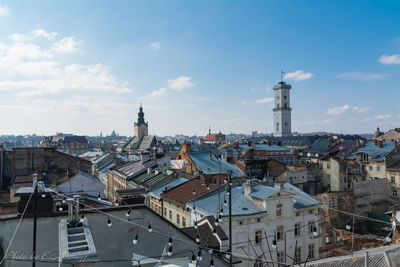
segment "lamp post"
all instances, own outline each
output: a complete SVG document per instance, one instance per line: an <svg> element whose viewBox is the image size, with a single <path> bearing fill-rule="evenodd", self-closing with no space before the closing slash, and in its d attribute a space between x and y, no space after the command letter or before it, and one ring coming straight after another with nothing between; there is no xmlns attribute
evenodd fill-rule
<svg viewBox="0 0 400 267"><path fill-rule="evenodd" d="M36 242L37 224L37 208L38 194L38 190L37 173L33 174L33 178L34 196L34 212L33 231L33 238L32 257L32 267L35 267L36 265Z"/></svg>
<svg viewBox="0 0 400 267"><path fill-rule="evenodd" d="M228 174L228 183L229 201L229 250L231 254L232 252L232 195L231 176L231 172L233 171L229 171ZM229 263L231 267L232 265L232 254L229 258Z"/></svg>

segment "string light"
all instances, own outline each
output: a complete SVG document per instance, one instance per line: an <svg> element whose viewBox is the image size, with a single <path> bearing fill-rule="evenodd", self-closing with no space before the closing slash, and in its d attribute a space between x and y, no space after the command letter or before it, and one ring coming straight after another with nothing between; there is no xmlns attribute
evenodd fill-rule
<svg viewBox="0 0 400 267"><path fill-rule="evenodd" d="M168 245L171 246L173 245L173 241L171 235L169 238Z"/></svg>
<svg viewBox="0 0 400 267"><path fill-rule="evenodd" d="M200 242L200 237L198 233L195 240L197 244L198 243Z"/></svg>
<svg viewBox="0 0 400 267"><path fill-rule="evenodd" d="M108 217L107 223L108 227L111 227L112 225L111 219Z"/></svg>
<svg viewBox="0 0 400 267"><path fill-rule="evenodd" d="M312 230L313 232L313 234L316 238L318 235L318 233L317 228L314 224Z"/></svg>
<svg viewBox="0 0 400 267"><path fill-rule="evenodd" d="M138 243L138 232L137 232L132 242L133 242L134 246L135 245Z"/></svg>
<svg viewBox="0 0 400 267"><path fill-rule="evenodd" d="M348 230L351 230L351 227L349 219L348 221L347 219L346 225L345 229L346 227L346 230L350 231Z"/></svg>
<svg viewBox="0 0 400 267"><path fill-rule="evenodd" d="M210 267L214 267L214 261L211 257L210 262Z"/></svg>
<svg viewBox="0 0 400 267"><path fill-rule="evenodd" d="M194 223L194 228L197 229L198 227L197 219Z"/></svg>
<svg viewBox="0 0 400 267"><path fill-rule="evenodd" d="M198 254L198 258L197 256L198 261L202 261L202 256L201 249L199 249Z"/></svg>
<svg viewBox="0 0 400 267"><path fill-rule="evenodd" d="M193 252L192 253L192 258L191 256L192 262L194 265L196 262L196 258Z"/></svg>
<svg viewBox="0 0 400 267"><path fill-rule="evenodd" d="M66 201L64 197L62 200L62 204L65 204Z"/></svg>
<svg viewBox="0 0 400 267"><path fill-rule="evenodd" d="M210 187L208 183L206 186L208 191L209 189L210 191Z"/></svg>
<svg viewBox="0 0 400 267"><path fill-rule="evenodd" d="M219 220L218 222L218 218L216 218L215 221L215 226L218 226Z"/></svg>
<svg viewBox="0 0 400 267"><path fill-rule="evenodd" d="M192 194L195 195L196 194L195 189L192 189Z"/></svg>
<svg viewBox="0 0 400 267"><path fill-rule="evenodd" d="M221 214L223 215L223 211L224 211L222 207L221 206L220 213Z"/></svg>
<svg viewBox="0 0 400 267"><path fill-rule="evenodd" d="M42 196L41 194L42 198L43 198L47 197L46 196L44 192L42 192Z"/></svg>
<svg viewBox="0 0 400 267"><path fill-rule="evenodd" d="M168 256L172 256L172 246L169 246L167 254Z"/></svg>
<svg viewBox="0 0 400 267"><path fill-rule="evenodd" d="M148 223L148 231L151 232L153 231L152 227L150 223Z"/></svg>
<svg viewBox="0 0 400 267"><path fill-rule="evenodd" d="M100 200L101 200L101 196L99 192L97 199Z"/></svg>
<svg viewBox="0 0 400 267"><path fill-rule="evenodd" d="M213 235L216 236L217 234L215 226L213 229Z"/></svg>
<svg viewBox="0 0 400 267"><path fill-rule="evenodd" d="M239 188L237 189L242 189L242 184L243 183L239 182L237 187Z"/></svg>
<svg viewBox="0 0 400 267"><path fill-rule="evenodd" d="M277 247L277 242L275 236L272 242L272 247L275 248Z"/></svg>
<svg viewBox="0 0 400 267"><path fill-rule="evenodd" d="M60 212L63 211L63 207L60 205L58 208L58 209Z"/></svg>
<svg viewBox="0 0 400 267"><path fill-rule="evenodd" d="M224 205L227 206L227 200L225 199L225 195L224 197Z"/></svg>
<svg viewBox="0 0 400 267"><path fill-rule="evenodd" d="M84 222L84 215L82 214L80 219L79 222L82 223Z"/></svg>
<svg viewBox="0 0 400 267"><path fill-rule="evenodd" d="M129 217L131 212L130 207L126 213L126 217Z"/></svg>
<svg viewBox="0 0 400 267"><path fill-rule="evenodd" d="M390 232L389 233L385 239L386 242L389 243L392 241L393 233L392 231Z"/></svg>
<svg viewBox="0 0 400 267"><path fill-rule="evenodd" d="M220 213L218 217L219 219L220 221L222 219L222 215Z"/></svg>

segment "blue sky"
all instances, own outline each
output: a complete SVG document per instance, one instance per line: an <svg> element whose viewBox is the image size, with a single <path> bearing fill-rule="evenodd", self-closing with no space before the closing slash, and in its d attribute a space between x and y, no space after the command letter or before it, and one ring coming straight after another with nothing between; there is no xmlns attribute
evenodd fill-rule
<svg viewBox="0 0 400 267"><path fill-rule="evenodd" d="M158 135L189 134L205 135L210 124L213 131L249 133L254 130L272 132L272 86L279 82L281 69L287 73L285 80L291 84L292 130L300 132L327 131L350 133L373 132L378 125L385 130L400 126L400 1L63 1L0 1L0 115L0 134L53 134L59 132L93 135L108 134L113 130L125 135L133 135L133 123L137 117L138 106L142 101L150 132Z"/></svg>

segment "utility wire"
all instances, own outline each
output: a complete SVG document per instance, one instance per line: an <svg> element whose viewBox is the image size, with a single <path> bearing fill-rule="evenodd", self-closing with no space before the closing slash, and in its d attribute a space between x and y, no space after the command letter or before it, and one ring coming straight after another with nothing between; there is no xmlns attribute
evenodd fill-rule
<svg viewBox="0 0 400 267"><path fill-rule="evenodd" d="M14 239L19 227L22 220L24 216L28 206L34 193L34 190L32 190L32 192L23 211L16 227L13 233L12 237L6 250L3 258L0 262L0 266L1 266L5 259L8 253L12 243ZM38 186L37 184L36 186Z"/></svg>

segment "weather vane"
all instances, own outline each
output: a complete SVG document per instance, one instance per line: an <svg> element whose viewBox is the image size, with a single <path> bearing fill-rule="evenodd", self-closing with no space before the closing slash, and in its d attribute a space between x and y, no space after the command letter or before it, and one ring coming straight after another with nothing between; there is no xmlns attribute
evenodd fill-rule
<svg viewBox="0 0 400 267"><path fill-rule="evenodd" d="M283 70L281 70L281 82L283 82L283 75L285 74Z"/></svg>

